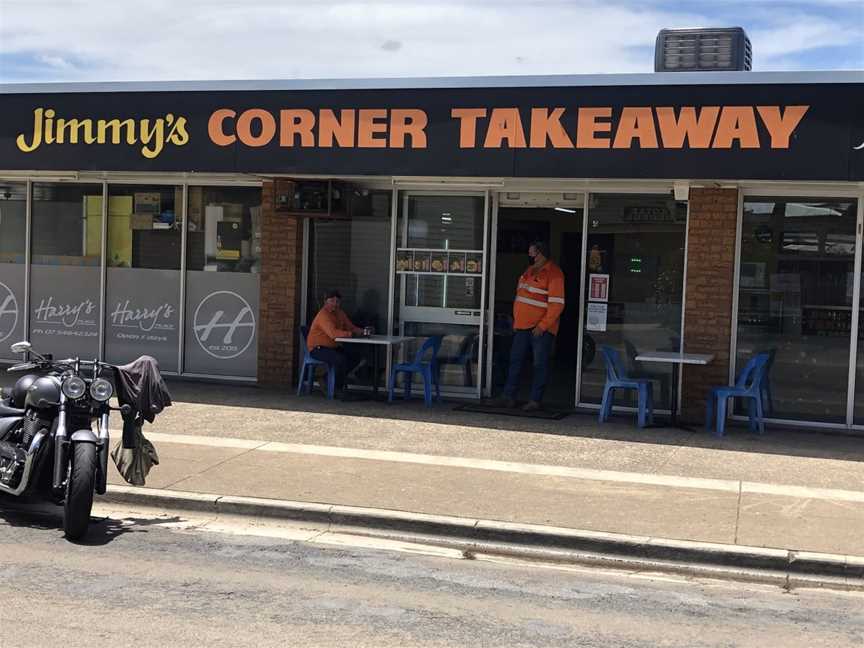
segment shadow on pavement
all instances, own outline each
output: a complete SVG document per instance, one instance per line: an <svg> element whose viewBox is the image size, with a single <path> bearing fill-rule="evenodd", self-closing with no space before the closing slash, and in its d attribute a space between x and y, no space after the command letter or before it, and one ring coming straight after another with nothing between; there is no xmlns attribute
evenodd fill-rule
<svg viewBox="0 0 864 648"><path fill-rule="evenodd" d="M764 436L749 433L744 426L729 425L726 436L717 439L698 426L691 432L670 428L639 429L635 426L634 415L625 414L616 418L612 424L597 424L596 413L591 411L575 411L560 421L493 415L483 413L454 411L461 401L446 401L427 409L419 398L405 403L400 398L392 403L368 400L327 401L319 391L297 397L292 390L258 386L216 384L173 379L168 383L175 402L246 408L257 408L289 412L389 419L399 421L440 424L551 435L700 448L853 461L864 461L864 445L861 438L836 430L770 426Z"/></svg>
<svg viewBox="0 0 864 648"><path fill-rule="evenodd" d="M102 546L108 544L118 537L128 533L147 533L149 527L180 522L184 519L176 515L171 517L146 518L138 517L126 517L118 519L112 517L96 518L91 518L90 528L86 536L75 544L87 546Z"/></svg>
<svg viewBox="0 0 864 648"><path fill-rule="evenodd" d="M10 526L28 528L34 530L59 532L62 537L62 508L40 500L34 501L18 501L13 498L0 497L0 519ZM128 533L147 533L149 527L180 522L184 519L178 516L149 518L143 517L127 517L121 518L92 516L86 537L72 544L87 546L105 546L118 537Z"/></svg>

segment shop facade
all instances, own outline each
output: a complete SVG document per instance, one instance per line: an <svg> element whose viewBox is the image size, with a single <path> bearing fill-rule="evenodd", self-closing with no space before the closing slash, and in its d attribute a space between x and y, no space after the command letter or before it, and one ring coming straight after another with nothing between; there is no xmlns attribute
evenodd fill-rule
<svg viewBox="0 0 864 648"><path fill-rule="evenodd" d="M556 344L547 400L562 407L597 407L605 377L599 345L614 345L636 371L655 380L661 410L671 406L668 367L635 363L638 352L663 349L714 354L711 365L683 369L681 399L684 412L698 419L708 387L728 382L754 352L772 355L770 416L777 421L864 431L864 349L859 349L864 170L864 81L859 74L686 73L627 76L396 81L8 86L0 88L0 357L8 359L10 342L28 337L37 349L125 362L147 352L170 374L286 385L297 380L298 327L315 315L325 289L338 288L354 321L416 338L443 335L440 357L444 392L472 399L497 392L506 373L513 292L530 240L545 239L567 278L565 314Z"/></svg>

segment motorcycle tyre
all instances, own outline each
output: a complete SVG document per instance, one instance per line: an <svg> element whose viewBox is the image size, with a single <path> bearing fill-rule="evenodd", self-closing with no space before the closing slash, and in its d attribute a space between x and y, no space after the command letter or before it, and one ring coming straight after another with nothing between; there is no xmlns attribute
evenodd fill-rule
<svg viewBox="0 0 864 648"><path fill-rule="evenodd" d="M64 504L64 512L63 521L65 536L69 541L76 541L83 537L88 529L93 500L97 470L98 453L96 445L89 443L75 443L73 447L71 463Z"/></svg>

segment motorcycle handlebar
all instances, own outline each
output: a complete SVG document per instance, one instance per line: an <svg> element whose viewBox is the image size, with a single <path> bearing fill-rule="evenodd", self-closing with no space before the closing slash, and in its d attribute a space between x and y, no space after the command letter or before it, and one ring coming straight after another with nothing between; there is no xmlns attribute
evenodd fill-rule
<svg viewBox="0 0 864 648"><path fill-rule="evenodd" d="M68 365L77 363L80 365L95 366L110 367L115 366L101 361L95 360L85 360L77 358L67 358L60 360L54 360L53 363L58 364Z"/></svg>

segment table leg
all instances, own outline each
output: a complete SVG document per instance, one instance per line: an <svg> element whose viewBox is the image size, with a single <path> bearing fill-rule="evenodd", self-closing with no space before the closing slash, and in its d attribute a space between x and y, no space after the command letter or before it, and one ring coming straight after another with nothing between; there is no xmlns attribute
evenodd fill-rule
<svg viewBox="0 0 864 648"><path fill-rule="evenodd" d="M379 355L377 345L372 343L372 347L373 365L372 387L373 393L373 399L377 399L378 393L378 387L379 379L378 381L379 364L378 359Z"/></svg>
<svg viewBox="0 0 864 648"><path fill-rule="evenodd" d="M689 432L695 432L694 429L686 425L679 423L677 407L678 405L678 394L680 390L680 382L679 377L683 367L672 363L673 373L671 387L671 396L672 400L671 407L671 426L678 429Z"/></svg>
<svg viewBox="0 0 864 648"><path fill-rule="evenodd" d="M670 392L671 402L670 406L671 418L671 423L672 427L678 427L677 411L678 391L678 385L679 369L678 365L671 363L672 371L670 386Z"/></svg>

